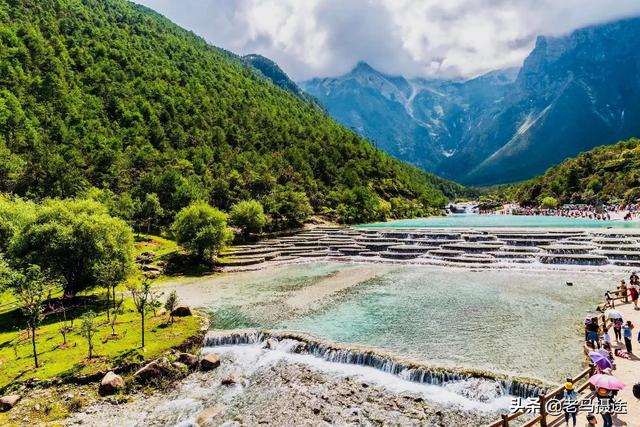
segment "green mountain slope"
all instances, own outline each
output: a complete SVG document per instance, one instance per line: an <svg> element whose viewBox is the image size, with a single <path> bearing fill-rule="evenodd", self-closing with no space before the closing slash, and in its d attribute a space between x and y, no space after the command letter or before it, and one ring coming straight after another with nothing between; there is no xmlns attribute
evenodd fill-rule
<svg viewBox="0 0 640 427"><path fill-rule="evenodd" d="M452 196L462 188L424 173L387 156L309 104L270 83L235 56L214 47L148 9L122 0L0 0L0 190L35 197L65 197L77 195L94 186L141 201L147 193L157 193L165 211L165 221L192 200L203 199L225 210L237 200L253 198L261 200L269 194L286 188L305 192L316 212L332 213L353 198L353 190L371 196L383 206L375 216L382 215L393 198L391 216L423 214L431 207L444 204L443 189ZM411 213L405 212L407 204L414 206Z"/></svg>
<svg viewBox="0 0 640 427"><path fill-rule="evenodd" d="M516 187L515 197L518 202L524 205L539 205L543 198L549 196L556 198L561 203L588 203L595 204L599 202L612 203L636 203L640 197L640 139L634 138L614 145L599 147L567 160L559 165L548 170L545 174Z"/></svg>

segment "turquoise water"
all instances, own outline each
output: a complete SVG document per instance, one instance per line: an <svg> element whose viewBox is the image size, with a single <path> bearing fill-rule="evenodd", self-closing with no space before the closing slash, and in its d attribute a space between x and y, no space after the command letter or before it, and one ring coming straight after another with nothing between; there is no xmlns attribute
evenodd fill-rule
<svg viewBox="0 0 640 427"><path fill-rule="evenodd" d="M430 364L482 369L540 378L555 382L581 370L581 319L590 314L606 290L615 286L618 277L610 274L563 271L515 270L473 270L426 266L393 266L377 264L356 264L323 262L273 267L265 270L220 275L171 285L177 290L182 302L211 311L214 327L225 328L260 327L303 331L341 343L371 346ZM317 291L348 280L353 286L317 298ZM291 303L304 294L311 302L304 307ZM565 286L567 281L574 282L574 287Z"/></svg>
<svg viewBox="0 0 640 427"><path fill-rule="evenodd" d="M456 214L440 217L435 217L401 220L362 225L358 227L401 228L405 227L412 228L429 227L442 228L484 227L547 228L640 228L640 222L636 221L631 222L619 220L611 221L605 221L548 216L489 215L465 214Z"/></svg>
<svg viewBox="0 0 640 427"><path fill-rule="evenodd" d="M615 284L615 277L599 274L555 272L475 271L406 266L370 280L338 303L317 314L280 323L283 328L305 331L343 343L354 343L380 348L425 362L449 366L460 366L536 377L556 382L569 375L573 375L581 369L581 319L592 312L604 291ZM575 282L573 287L566 286L567 281Z"/></svg>

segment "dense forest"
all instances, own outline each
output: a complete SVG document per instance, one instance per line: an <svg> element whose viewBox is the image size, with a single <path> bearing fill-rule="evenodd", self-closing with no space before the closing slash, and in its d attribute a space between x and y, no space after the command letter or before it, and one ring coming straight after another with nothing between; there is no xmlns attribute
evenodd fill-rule
<svg viewBox="0 0 640 427"><path fill-rule="evenodd" d="M640 198L640 139L634 138L614 145L599 147L569 159L550 169L543 175L511 188L514 199L523 205L540 205L545 197L555 198L559 203L586 203L590 204L607 203L636 203Z"/></svg>
<svg viewBox="0 0 640 427"><path fill-rule="evenodd" d="M461 191L461 187L416 169L384 154L310 104L274 85L233 54L214 47L147 8L121 0L0 0L0 191L34 199L80 197L98 189L112 213L129 221L138 214L149 197L160 204L158 224L168 225L180 209L199 199L226 211L239 200L259 200L271 218L289 199L305 198L303 205L341 222L357 222L428 214Z"/></svg>

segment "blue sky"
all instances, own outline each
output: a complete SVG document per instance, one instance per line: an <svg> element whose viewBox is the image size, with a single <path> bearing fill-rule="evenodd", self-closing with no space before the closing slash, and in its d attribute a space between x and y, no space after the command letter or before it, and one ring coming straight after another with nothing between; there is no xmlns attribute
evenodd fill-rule
<svg viewBox="0 0 640 427"><path fill-rule="evenodd" d="M240 54L258 53L273 59L295 80L338 75L346 72L362 59L383 72L408 76L439 77L472 77L490 70L519 65L532 48L537 35L562 35L580 27L640 14L640 0L134 0L161 13L180 25L200 35L213 44Z"/></svg>

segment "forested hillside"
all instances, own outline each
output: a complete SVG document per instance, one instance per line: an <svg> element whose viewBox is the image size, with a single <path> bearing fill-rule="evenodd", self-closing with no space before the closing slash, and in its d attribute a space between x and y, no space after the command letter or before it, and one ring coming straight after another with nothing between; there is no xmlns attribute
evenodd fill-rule
<svg viewBox="0 0 640 427"><path fill-rule="evenodd" d="M608 146L599 147L567 160L557 166L550 169L543 175L523 184L515 187L515 199L523 205L539 205L544 197L554 197L561 203L585 203L596 204L600 202L611 203L636 203L640 198L640 139L633 138L627 141Z"/></svg>
<svg viewBox="0 0 640 427"><path fill-rule="evenodd" d="M387 156L304 101L272 84L237 58L214 47L148 9L122 0L0 0L0 191L36 198L80 196L94 187L102 189L114 213L126 219L135 215L151 194L156 194L162 208L161 223L168 224L179 209L199 199L225 210L240 200L257 199L264 204L268 214L276 214L291 199L306 197L313 210L347 222L425 214L446 201L441 189L455 196L460 187L424 173ZM346 213L352 204L359 214Z"/></svg>

